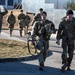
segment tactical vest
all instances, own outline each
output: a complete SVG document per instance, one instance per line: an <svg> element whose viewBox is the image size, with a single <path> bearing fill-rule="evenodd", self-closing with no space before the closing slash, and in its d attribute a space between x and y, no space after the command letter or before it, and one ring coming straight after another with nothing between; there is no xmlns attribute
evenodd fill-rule
<svg viewBox="0 0 75 75"><path fill-rule="evenodd" d="M35 30L35 34L39 35L39 37L41 37L45 39L45 40L49 40L51 35L51 30L52 32L51 27L52 22L51 22L47 20L45 22L39 21L36 25Z"/></svg>

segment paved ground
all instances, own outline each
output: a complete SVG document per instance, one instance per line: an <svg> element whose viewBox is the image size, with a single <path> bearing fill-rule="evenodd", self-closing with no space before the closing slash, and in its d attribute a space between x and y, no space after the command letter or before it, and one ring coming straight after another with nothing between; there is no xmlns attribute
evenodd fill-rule
<svg viewBox="0 0 75 75"><path fill-rule="evenodd" d="M75 53L74 56L74 60L73 58L71 69L72 67L72 71L67 72L69 71L67 71L64 73L61 72L60 69L62 65L61 62L61 56L62 50L61 46L56 45L55 41L56 43L55 37L56 39L56 35L52 35L51 37L50 44L50 48L48 56L45 63L45 71L39 71L38 67L39 69L38 57L32 58L34 57L30 57L30 59L26 61L22 61L12 62L8 62L0 63L0 75L75 75ZM12 39L21 41L25 41L27 37L27 36L20 37L19 35L19 31L15 30L14 29L13 36L14 37L10 37L8 31L9 30L3 30L1 34L0 33L0 38Z"/></svg>

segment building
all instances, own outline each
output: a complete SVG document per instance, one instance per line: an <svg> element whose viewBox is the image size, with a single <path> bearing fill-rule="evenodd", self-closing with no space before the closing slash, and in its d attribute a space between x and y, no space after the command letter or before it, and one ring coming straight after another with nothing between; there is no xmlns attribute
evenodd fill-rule
<svg viewBox="0 0 75 75"><path fill-rule="evenodd" d="M29 6L30 5L34 5L33 8L35 6L36 8L36 3L38 8L40 4L40 7L42 4L42 8L44 4L49 4L47 5L54 4L54 9L64 9L65 6L66 8L67 2L71 2L74 1L75 3L75 0L22 0L22 2L23 8Z"/></svg>
<svg viewBox="0 0 75 75"><path fill-rule="evenodd" d="M75 0L45 0L45 3L49 4L50 3L54 3L54 8L57 9L64 9L65 6L66 8L67 3L70 2L71 4L72 1L75 2Z"/></svg>
<svg viewBox="0 0 75 75"><path fill-rule="evenodd" d="M22 8L24 11L31 12L31 13L36 13L37 15L38 11L39 11L39 8L43 8L45 12L46 11L47 12L47 17L49 20L53 21L54 24L55 24L55 26L58 29L58 26L62 18L63 18L66 14L65 14L66 13L66 9L64 9L64 6L66 6L67 5L67 2L72 2L73 0L22 0ZM74 1L75 1L75 0Z"/></svg>
<svg viewBox="0 0 75 75"><path fill-rule="evenodd" d="M0 0L0 5L2 5L7 8L9 9L13 9L13 5L16 3L19 3L23 0Z"/></svg>

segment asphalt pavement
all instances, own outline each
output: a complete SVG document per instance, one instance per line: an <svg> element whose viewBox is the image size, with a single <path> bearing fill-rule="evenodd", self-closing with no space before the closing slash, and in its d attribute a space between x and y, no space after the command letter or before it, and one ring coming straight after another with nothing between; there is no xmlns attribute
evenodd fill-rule
<svg viewBox="0 0 75 75"><path fill-rule="evenodd" d="M45 70L43 71L41 71L37 68L39 68L38 55L32 56L31 55L24 57L21 61L21 58L16 61L12 60L14 61L4 62L6 61L3 62L0 62L0 75L75 75L75 53L74 55L73 62L72 60L71 68L72 70L71 71L67 71L64 73L60 71L62 65L61 62L61 57L62 49L60 44L59 46L55 43L56 41L56 34L53 34L51 37L50 43L49 47L50 45L49 49L48 56L45 62ZM18 30L14 30L13 32L13 36L11 38L8 31L9 30L2 30L2 33L0 35L0 39L10 39L20 41L26 41L27 37L27 36L20 37L19 35L19 31ZM6 60L8 61L8 59Z"/></svg>

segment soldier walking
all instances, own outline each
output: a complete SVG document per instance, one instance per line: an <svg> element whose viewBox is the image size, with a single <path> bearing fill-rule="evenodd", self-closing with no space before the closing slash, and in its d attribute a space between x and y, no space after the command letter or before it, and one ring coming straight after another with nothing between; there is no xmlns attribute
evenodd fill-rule
<svg viewBox="0 0 75 75"><path fill-rule="evenodd" d="M62 39L62 46L63 50L62 54L61 58L62 56L62 66L61 71L65 71L67 67L68 72L70 69L71 63L73 58L74 46L74 42L75 36L74 38L75 34L75 20L73 16L73 11L72 10L68 10L66 13L66 17L60 22L58 31L57 36L57 42L58 46L60 43L60 39Z"/></svg>
<svg viewBox="0 0 75 75"><path fill-rule="evenodd" d="M7 22L9 23L8 27L9 27L10 36L12 36L12 34L15 22L16 22L16 19L14 15L13 16L13 11L11 11L10 15L8 17Z"/></svg>
<svg viewBox="0 0 75 75"><path fill-rule="evenodd" d="M20 11L22 12L18 15L19 25L20 36L22 37L22 34L23 28L25 25L25 13L24 15L23 10Z"/></svg>
<svg viewBox="0 0 75 75"><path fill-rule="evenodd" d="M44 63L46 59L48 50L49 48L49 43L50 37L52 33L55 33L55 27L53 23L53 22L50 21L46 19L47 15L46 11L45 13L44 11L41 16L41 21L35 22L34 28L33 28L32 41L33 39L32 43L34 46L34 41L36 36L38 36L39 37L36 47L39 51L40 49L39 59L39 63L40 67L39 68L40 70L44 70Z"/></svg>
<svg viewBox="0 0 75 75"><path fill-rule="evenodd" d="M29 15L28 16L28 12L26 12L25 18L25 22L24 31L24 35L26 35L28 31L29 24L31 19Z"/></svg>
<svg viewBox="0 0 75 75"><path fill-rule="evenodd" d="M40 7L39 12L36 16L35 14L32 24L33 27L34 22L37 21L41 21L41 16L43 12L43 9L41 8Z"/></svg>
<svg viewBox="0 0 75 75"><path fill-rule="evenodd" d="M0 10L0 33L1 33L3 20L3 16L7 14L8 12L6 8L4 6L4 12L1 12Z"/></svg>

